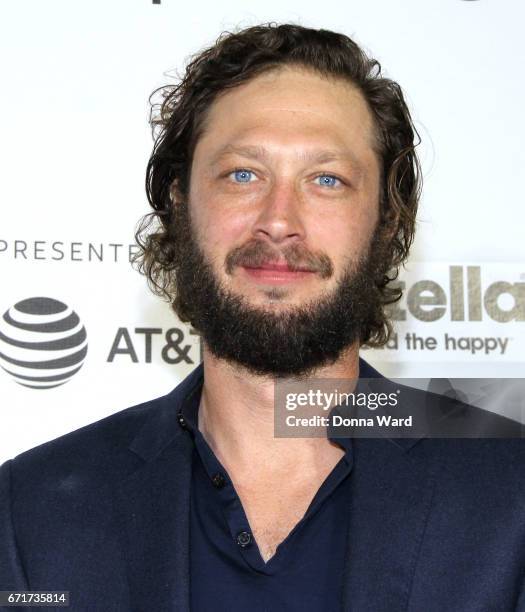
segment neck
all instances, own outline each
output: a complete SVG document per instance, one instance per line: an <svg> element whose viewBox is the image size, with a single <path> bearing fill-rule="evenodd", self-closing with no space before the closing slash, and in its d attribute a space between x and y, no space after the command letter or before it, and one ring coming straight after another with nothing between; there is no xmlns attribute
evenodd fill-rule
<svg viewBox="0 0 525 612"><path fill-rule="evenodd" d="M295 474L307 477L319 470L323 470L326 462L331 462L342 455L342 449L325 438L274 438L274 380L270 377L256 375L212 355L205 345L203 355L204 381L199 412L199 428L219 460L230 473L233 469L241 479L251 479L255 476L263 478L268 474L286 473L288 479ZM356 379L359 374L358 344L348 348L337 362L317 370L312 378Z"/></svg>

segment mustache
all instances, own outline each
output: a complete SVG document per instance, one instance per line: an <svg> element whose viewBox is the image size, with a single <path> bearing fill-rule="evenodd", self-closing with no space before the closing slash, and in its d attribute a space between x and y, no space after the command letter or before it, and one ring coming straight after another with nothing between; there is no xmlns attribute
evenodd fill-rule
<svg viewBox="0 0 525 612"><path fill-rule="evenodd" d="M305 270L317 273L323 278L330 278L333 273L333 265L329 257L323 253L312 253L303 245L291 245L280 250L275 250L266 242L258 240L252 240L244 245L236 248L229 252L225 261L226 272L231 275L237 266L255 267L284 261L291 271Z"/></svg>

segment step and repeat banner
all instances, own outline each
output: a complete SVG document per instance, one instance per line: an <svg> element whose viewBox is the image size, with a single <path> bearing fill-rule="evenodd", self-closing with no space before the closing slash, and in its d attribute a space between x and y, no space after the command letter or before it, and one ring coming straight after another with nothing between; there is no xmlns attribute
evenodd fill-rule
<svg viewBox="0 0 525 612"><path fill-rule="evenodd" d="M503 2L492 0L407 0L395 4L387 0L304 2L253 1L248 6L238 1L180 3L173 0L77 0L34 0L21 3L3 3L0 9L0 43L2 55L0 229L0 461L122 409L168 392L202 360L199 335L176 319L167 305L149 293L144 279L131 267L136 223L148 210L144 189L145 168L151 149L148 96L155 88L177 79L190 55L213 42L222 31L269 21L292 22L341 31L353 37L381 62L385 73L402 85L422 139L419 149L423 169L424 187L417 237L410 260L397 281L405 288L402 300L390 309L396 332L383 350L362 350L362 356L386 375L399 378L520 378L525 366L525 207L521 176L525 164L523 114L525 87L516 70L525 58L525 43L521 30L525 9L518 0Z"/></svg>

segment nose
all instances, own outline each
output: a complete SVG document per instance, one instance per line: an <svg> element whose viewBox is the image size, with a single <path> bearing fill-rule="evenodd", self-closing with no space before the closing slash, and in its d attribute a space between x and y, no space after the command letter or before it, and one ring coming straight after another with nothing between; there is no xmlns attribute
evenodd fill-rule
<svg viewBox="0 0 525 612"><path fill-rule="evenodd" d="M292 181L283 181L274 184L261 203L261 208L253 226L253 235L258 239L263 239L282 246L304 240L306 232L301 215L301 195Z"/></svg>

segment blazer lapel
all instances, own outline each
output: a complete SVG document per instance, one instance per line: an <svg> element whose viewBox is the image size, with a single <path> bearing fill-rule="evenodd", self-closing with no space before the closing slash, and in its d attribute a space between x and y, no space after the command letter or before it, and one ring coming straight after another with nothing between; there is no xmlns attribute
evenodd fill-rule
<svg viewBox="0 0 525 612"><path fill-rule="evenodd" d="M417 438L352 438L353 464L349 511L350 515L343 585L343 612L370 610L376 612L396 612L408 609L411 586L426 525L432 504L437 464L432 452L432 441L427 440L422 442ZM386 379L361 358L360 363L360 377Z"/></svg>
<svg viewBox="0 0 525 612"><path fill-rule="evenodd" d="M413 577L431 503L434 486L434 469L425 454L423 445L419 445L410 452L410 447L416 444L417 440L353 439L354 458L349 528L347 539L347 554L344 572L343 607L344 612L371 610L375 612L395 612L407 609Z"/></svg>
<svg viewBox="0 0 525 612"><path fill-rule="evenodd" d="M189 575L190 571L189 552L190 501L193 443L189 434L180 427L177 416L181 406L191 392L202 386L203 378L202 363L170 394L156 401L146 414L148 418L132 442L128 452L133 455L135 466L139 456L141 462L138 468L122 481L115 492L115 505L117 525L121 533L123 556L126 566L130 592L130 610L138 612L169 612L188 612L190 599Z"/></svg>
<svg viewBox="0 0 525 612"><path fill-rule="evenodd" d="M123 537L123 548L130 590L130 610L141 612L152 610L156 612L189 612L189 523L192 443L188 435L178 435L160 455L147 463L124 482L116 493L118 511Z"/></svg>

